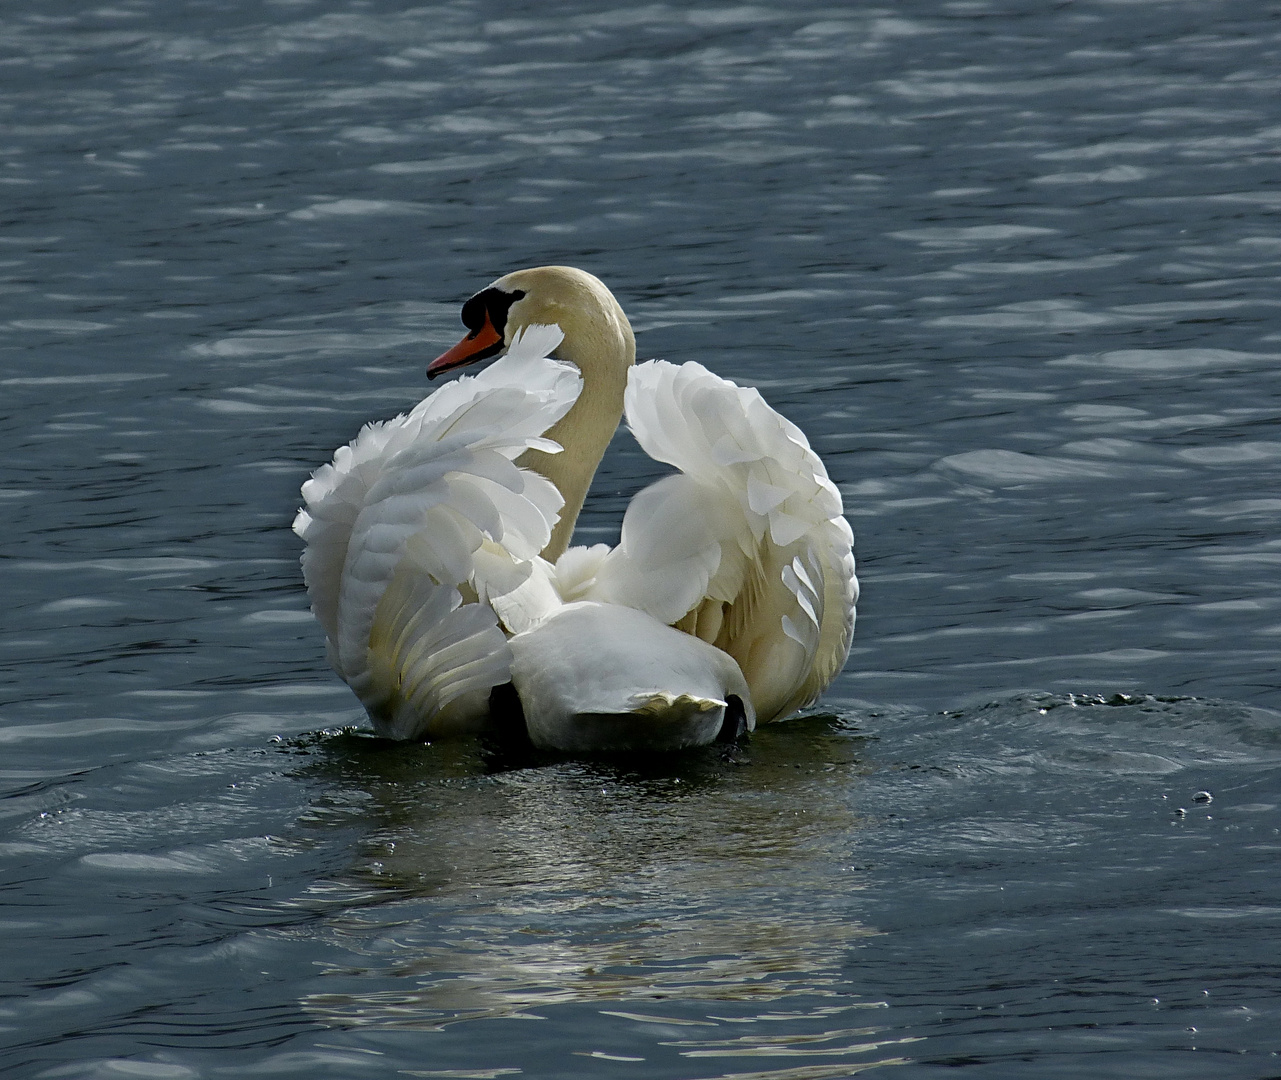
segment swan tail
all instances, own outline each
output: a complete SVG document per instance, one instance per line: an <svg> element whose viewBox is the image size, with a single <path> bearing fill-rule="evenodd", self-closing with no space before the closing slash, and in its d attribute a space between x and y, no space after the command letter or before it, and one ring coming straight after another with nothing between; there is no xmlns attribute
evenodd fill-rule
<svg viewBox="0 0 1281 1080"><path fill-rule="evenodd" d="M512 682L521 699L530 738L536 746L575 752L675 749L712 743L721 731L732 696L737 700L733 710L746 731L755 728L755 715L746 681L732 657L704 642L694 640L634 608L582 601L566 604L529 631L512 637Z"/></svg>
<svg viewBox="0 0 1281 1080"><path fill-rule="evenodd" d="M703 714L723 710L726 706L726 702L720 699L689 694L676 694L666 691L637 694L632 700L629 712L639 717L662 716L674 713L684 714L689 713Z"/></svg>

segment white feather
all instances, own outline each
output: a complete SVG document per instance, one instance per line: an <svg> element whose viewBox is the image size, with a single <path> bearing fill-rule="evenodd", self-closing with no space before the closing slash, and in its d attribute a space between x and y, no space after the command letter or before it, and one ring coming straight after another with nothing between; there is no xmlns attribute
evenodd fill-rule
<svg viewBox="0 0 1281 1080"><path fill-rule="evenodd" d="M572 366L543 357L562 340L558 326L528 327L506 356L478 375L445 384L403 417L365 427L303 486L304 505L294 525L304 542L303 575L337 670L361 696L380 730L395 737L423 737L442 727L465 726L478 718L450 714L450 706L464 698L487 699L487 688L508 679L506 640L490 605L461 605L460 586L474 591L478 553L485 544L500 545L512 565L535 558L546 543L563 501L557 489L542 477L515 466L514 459L531 448L560 450L543 434L568 411L581 391L581 377ZM528 589L507 604L513 612L533 607Z"/></svg>
<svg viewBox="0 0 1281 1080"><path fill-rule="evenodd" d="M844 663L850 644L857 584L853 577L852 536L842 515L840 496L801 431L767 405L756 390L741 388L693 362L678 366L655 360L633 368L624 400L628 425L647 454L682 470L684 477L667 477L639 494L625 516L623 542L606 557L588 596L632 604L665 622L677 623L699 633L738 659L748 680L761 720L783 715L812 700ZM751 607L751 618L698 610L708 604ZM833 617L824 619L826 600L832 600Z"/></svg>
<svg viewBox="0 0 1281 1080"><path fill-rule="evenodd" d="M556 313L580 336L570 341L560 325L534 322L516 330L506 355L480 374L443 385L405 416L366 427L303 485L304 505L293 526L305 543L303 574L334 666L358 694L380 731L395 738L419 738L475 729L487 716L490 689L512 679L535 743L574 750L678 747L714 739L738 699L746 726L787 714L813 700L838 672L848 653L858 591L849 529L838 492L800 430L768 406L756 389L739 387L695 363L649 362L626 370L635 352L625 318L602 284L579 271L543 267L494 284L522 297L551 281L561 293L523 301ZM577 504L597 463L573 437L591 429L602 447L616 421L620 391L628 424L646 453L680 471L643 489L628 506L617 547L568 548L554 566L545 561L565 499L550 479L516 463L529 451L559 454L552 427L570 450L553 471ZM585 341L622 365L603 375ZM555 349L586 362L579 366L547 358ZM598 310L585 325L575 304ZM590 377L583 408L568 415Z"/></svg>

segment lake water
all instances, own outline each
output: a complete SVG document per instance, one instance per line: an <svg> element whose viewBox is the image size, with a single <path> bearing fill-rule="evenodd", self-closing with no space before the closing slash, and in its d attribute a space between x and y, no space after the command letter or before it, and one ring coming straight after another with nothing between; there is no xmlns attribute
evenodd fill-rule
<svg viewBox="0 0 1281 1080"><path fill-rule="evenodd" d="M395 2L47 0L1 14L0 597L1 1073L24 1078L562 1077L817 1080L881 1068L903 1077L1281 1077L1281 27L1275 5L1251 0L905 1L891 5ZM640 355L699 361L762 392L808 432L846 498L864 590L851 662L816 710L759 732L740 750L629 764L498 760L472 745L391 747L367 736L356 700L326 667L289 532L301 482L366 421L402 412L425 393L424 363L460 335L460 301L506 270L545 262L578 264L605 279L635 321ZM578 535L610 540L629 495L658 472L622 433L599 474Z"/></svg>

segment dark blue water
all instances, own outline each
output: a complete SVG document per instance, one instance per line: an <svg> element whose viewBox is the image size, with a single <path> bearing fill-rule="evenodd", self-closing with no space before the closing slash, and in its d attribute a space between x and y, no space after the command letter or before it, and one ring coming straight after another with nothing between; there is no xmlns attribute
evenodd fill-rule
<svg viewBox="0 0 1281 1080"><path fill-rule="evenodd" d="M0 598L0 1073L27 1078L603 1076L817 1080L893 1065L900 1076L1281 1077L1281 148L1281 11L1257 2L906 2L887 6L270 2L9 5L0 15ZM508 269L548 262L579 264L607 281L635 322L641 355L698 361L763 393L809 433L846 498L864 589L851 663L813 714L760 731L741 752L619 764L497 761L474 745L389 747L361 734L364 714L325 665L288 532L302 480L365 422L406 409L425 392L424 363L458 336L460 300ZM599 474L578 535L610 540L628 498L657 471L622 434Z"/></svg>

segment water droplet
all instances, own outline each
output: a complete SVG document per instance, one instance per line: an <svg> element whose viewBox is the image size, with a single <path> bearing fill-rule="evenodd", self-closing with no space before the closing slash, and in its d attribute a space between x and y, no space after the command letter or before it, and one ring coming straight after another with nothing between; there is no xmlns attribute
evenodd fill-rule
<svg viewBox="0 0 1281 1080"><path fill-rule="evenodd" d="M1213 795L1208 791L1203 790L1196 792L1193 796L1193 801L1199 803L1209 803L1213 801Z"/></svg>
<svg viewBox="0 0 1281 1080"><path fill-rule="evenodd" d="M1186 816L1186 809L1180 807L1175 810L1175 814L1180 818Z"/></svg>

